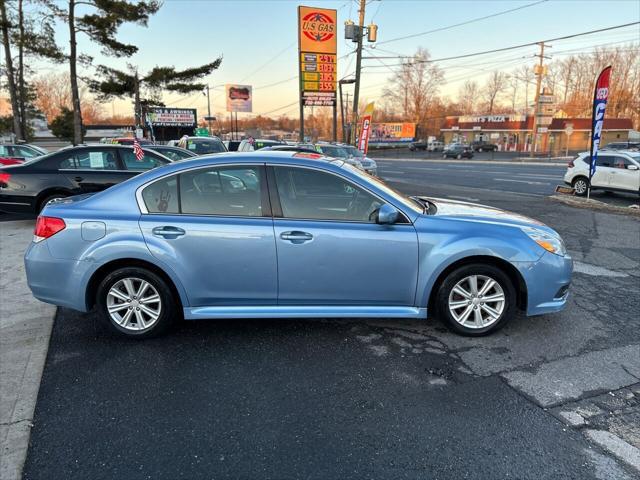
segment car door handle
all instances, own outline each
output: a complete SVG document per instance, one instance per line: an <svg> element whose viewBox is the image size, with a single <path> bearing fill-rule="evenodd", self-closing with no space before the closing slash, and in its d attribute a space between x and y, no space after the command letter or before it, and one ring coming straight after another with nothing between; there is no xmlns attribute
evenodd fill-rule
<svg viewBox="0 0 640 480"><path fill-rule="evenodd" d="M302 243L307 242L313 239L313 235L309 233L300 231L288 231L280 234L280 238L284 240L290 241L293 243Z"/></svg>
<svg viewBox="0 0 640 480"><path fill-rule="evenodd" d="M81 182L83 179L84 178L80 176L76 176L75 178L74 176L74 180L78 182Z"/></svg>
<svg viewBox="0 0 640 480"><path fill-rule="evenodd" d="M185 234L186 233L184 229L172 226L163 226L159 227L156 227L151 230L154 235L163 237L166 239L174 239Z"/></svg>

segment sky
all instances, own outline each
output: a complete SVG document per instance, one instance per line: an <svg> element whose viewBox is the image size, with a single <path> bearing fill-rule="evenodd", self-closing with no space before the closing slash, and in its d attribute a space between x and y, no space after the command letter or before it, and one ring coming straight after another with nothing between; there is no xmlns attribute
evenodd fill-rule
<svg viewBox="0 0 640 480"><path fill-rule="evenodd" d="M304 5L338 9L338 57L338 77L351 76L355 69L354 43L344 39L344 20L358 20L358 2L354 0L323 1L175 0L165 0L158 14L151 17L147 28L126 24L120 28L118 40L137 45L140 51L129 59L105 57L84 35L79 40L79 50L95 57L96 62L122 69L129 63L137 65L142 73L157 65L172 65L179 69L205 64L223 55L222 66L203 81L211 86L212 114L224 115L224 83L249 84L253 86L253 114L297 116L298 81L297 48L297 5ZM640 0L581 1L577 0L484 1L480 0L367 0L365 24L378 24L378 43L368 45L365 56L412 55L420 46L429 50L432 59L436 59L544 40L640 20ZM496 69L507 71L522 65L533 65L538 48L532 46L517 50L466 59L437 62L446 75L442 93L455 98L458 88L467 80L481 81L489 72ZM614 46L640 40L640 26L635 26L551 43L550 54L554 60L573 53L587 52L597 45ZM363 61L361 97L370 101L379 99L383 88L399 59L367 59ZM170 94L163 97L168 106L198 108L198 117L206 115L207 101L205 96L198 92L185 95ZM443 28L531 4L535 5L470 23L402 40L396 38ZM130 113L132 103L127 100L105 105L105 112ZM57 34L61 43L67 41L62 26ZM63 68L42 65L42 73Z"/></svg>

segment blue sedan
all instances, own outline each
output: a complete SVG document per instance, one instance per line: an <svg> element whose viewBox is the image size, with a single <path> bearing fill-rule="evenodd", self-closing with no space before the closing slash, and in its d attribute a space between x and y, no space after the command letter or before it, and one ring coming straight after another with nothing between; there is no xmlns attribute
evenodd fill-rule
<svg viewBox="0 0 640 480"><path fill-rule="evenodd" d="M28 283L35 297L43 301L85 312L95 308L115 330L137 339L159 334L178 319L309 317L348 317L421 318L435 314L457 333L475 336L489 333L504 325L520 309L530 316L560 311L566 304L573 265L557 232L535 220L487 206L425 197L407 197L362 171L336 160L312 154L258 151L244 154L224 154L173 163L147 172L98 193L51 201L38 217L34 238L25 255Z"/></svg>

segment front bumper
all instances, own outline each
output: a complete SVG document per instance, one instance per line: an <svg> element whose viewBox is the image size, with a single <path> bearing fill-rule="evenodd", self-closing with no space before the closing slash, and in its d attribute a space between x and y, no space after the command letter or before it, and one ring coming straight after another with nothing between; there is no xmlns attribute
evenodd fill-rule
<svg viewBox="0 0 640 480"><path fill-rule="evenodd" d="M526 315L531 316L557 312L564 309L569 295L569 287L573 270L573 260L569 255L561 256L545 252L537 262L520 263L518 267L527 287L527 304Z"/></svg>

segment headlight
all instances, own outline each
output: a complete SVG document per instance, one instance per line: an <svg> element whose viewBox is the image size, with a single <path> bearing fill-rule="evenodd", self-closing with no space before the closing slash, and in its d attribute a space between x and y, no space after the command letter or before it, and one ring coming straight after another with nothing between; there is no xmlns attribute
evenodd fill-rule
<svg viewBox="0 0 640 480"><path fill-rule="evenodd" d="M566 255L566 248L561 238L546 231L528 227L523 227L522 230L534 241L540 246L551 253L562 256Z"/></svg>

